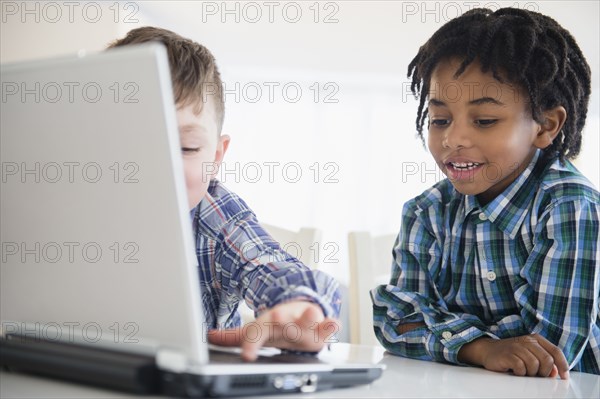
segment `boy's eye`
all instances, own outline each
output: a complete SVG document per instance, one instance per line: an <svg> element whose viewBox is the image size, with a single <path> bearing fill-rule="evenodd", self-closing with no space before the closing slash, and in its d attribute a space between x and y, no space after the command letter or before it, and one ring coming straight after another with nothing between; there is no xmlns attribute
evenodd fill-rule
<svg viewBox="0 0 600 399"><path fill-rule="evenodd" d="M488 127L494 125L497 121L497 119L479 119L475 121L475 124L479 126L480 127Z"/></svg>
<svg viewBox="0 0 600 399"><path fill-rule="evenodd" d="M194 152L198 152L200 151L200 147L194 148L187 147L183 147L181 148L182 152L186 152L190 153Z"/></svg>
<svg viewBox="0 0 600 399"><path fill-rule="evenodd" d="M432 126L439 127L443 127L448 125L449 124L449 120L447 119L431 119L430 121L430 125Z"/></svg>

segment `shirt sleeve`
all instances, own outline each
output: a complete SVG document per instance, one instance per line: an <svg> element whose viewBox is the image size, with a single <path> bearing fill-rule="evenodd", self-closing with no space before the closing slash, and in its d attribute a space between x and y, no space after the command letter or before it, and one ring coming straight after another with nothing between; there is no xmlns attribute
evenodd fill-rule
<svg viewBox="0 0 600 399"><path fill-rule="evenodd" d="M434 277L441 264L441 253L440 242L427 221L431 215L425 214L435 210L419 210L412 201L404 205L402 226L394 251L394 259L390 284L377 287L371 291L374 308L374 329L376 337L388 351L397 355L424 360L434 360L444 362L459 363L457 357L459 349L465 344L483 336L495 336L489 332L485 324L478 317L464 313L453 313L449 311L435 283ZM400 335L396 330L398 325L413 322L422 322L426 325Z"/></svg>
<svg viewBox="0 0 600 399"><path fill-rule="evenodd" d="M534 247L520 274L520 283L515 292L515 299L520 306L520 321L528 332L541 334L561 349L571 367L579 361L588 342L594 324L598 318L600 287L599 211L598 204L583 200L563 201L550 207L541 217L536 229Z"/></svg>
<svg viewBox="0 0 600 399"><path fill-rule="evenodd" d="M216 269L217 277L221 284L222 292L226 297L221 301L230 302L244 299L257 315L278 304L294 300L306 300L319 305L326 317L339 318L341 299L337 281L322 271L312 270L282 249L279 244L261 227L253 213L248 212L222 228L222 246L217 256Z"/></svg>

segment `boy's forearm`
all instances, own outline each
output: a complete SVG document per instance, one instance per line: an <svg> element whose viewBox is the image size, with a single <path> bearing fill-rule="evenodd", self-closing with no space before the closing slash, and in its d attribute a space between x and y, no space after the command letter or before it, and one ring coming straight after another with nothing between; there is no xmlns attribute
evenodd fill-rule
<svg viewBox="0 0 600 399"><path fill-rule="evenodd" d="M487 337L481 337L462 346L458 353L458 358L459 362L473 365L482 366L483 364L483 360L486 349L490 341L495 341L491 338ZM409 332L421 327L426 327L425 322L413 322L411 323L399 324L396 328L396 332L401 335Z"/></svg>

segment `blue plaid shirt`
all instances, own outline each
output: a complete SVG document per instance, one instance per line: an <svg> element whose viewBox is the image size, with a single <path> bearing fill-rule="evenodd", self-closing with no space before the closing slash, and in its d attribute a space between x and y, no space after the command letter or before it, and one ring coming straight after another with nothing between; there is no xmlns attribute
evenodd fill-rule
<svg viewBox="0 0 600 399"><path fill-rule="evenodd" d="M600 374L600 320L599 316L600 264L599 223L600 203L598 191L568 162L563 167L557 162L543 162L539 149L532 163L504 192L485 206L479 206L476 197L458 193L447 178L404 205L402 227L393 251L394 259L390 284L374 288L371 293L374 306L374 327L376 336L388 351L407 357L456 363L459 349L465 344L483 336L501 339L537 332L562 349L572 370ZM423 321L426 325L400 335L396 330L398 324Z"/></svg>
<svg viewBox="0 0 600 399"><path fill-rule="evenodd" d="M259 224L255 215L241 198L224 187L222 183L213 180L204 199L191 211L205 321L207 328L229 328L241 326L241 319L237 309L240 301L244 300L257 314L278 304L292 300L306 300L320 305L326 317L338 318L341 304L338 283L330 276L322 272L310 269L298 260L282 250L280 246Z"/></svg>

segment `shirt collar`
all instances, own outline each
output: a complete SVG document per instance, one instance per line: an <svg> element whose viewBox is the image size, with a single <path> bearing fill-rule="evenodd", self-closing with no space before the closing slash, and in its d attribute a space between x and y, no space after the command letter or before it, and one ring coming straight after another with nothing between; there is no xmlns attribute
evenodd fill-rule
<svg viewBox="0 0 600 399"><path fill-rule="evenodd" d="M514 239L521 225L529 210L529 206L536 192L535 186L538 182L538 173L534 173L535 168L541 166L539 162L541 151L538 149L527 167L506 189L487 205L480 207L476 196L465 195L465 217L472 211L477 208L481 208L481 212L486 216L488 220L494 224L512 239Z"/></svg>

